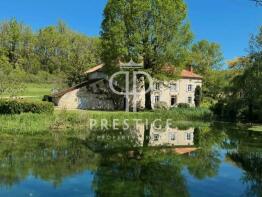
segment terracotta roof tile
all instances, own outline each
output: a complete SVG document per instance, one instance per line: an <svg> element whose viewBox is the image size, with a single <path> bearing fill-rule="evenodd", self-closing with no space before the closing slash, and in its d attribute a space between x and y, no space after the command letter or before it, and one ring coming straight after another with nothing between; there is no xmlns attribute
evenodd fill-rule
<svg viewBox="0 0 262 197"><path fill-rule="evenodd" d="M203 77L197 74L192 71L184 69L184 71L183 69L180 76L183 78L188 78L199 79L203 79ZM96 71L101 69L102 67L103 69L104 64L101 64L96 66L92 68L91 68L84 73L85 74L89 74ZM174 67L173 67L169 65L165 65L162 69L163 71L168 72L174 71Z"/></svg>
<svg viewBox="0 0 262 197"><path fill-rule="evenodd" d="M182 70L181 75L182 78L192 78L199 79L203 79L203 77L197 74L196 74L192 71L186 70Z"/></svg>
<svg viewBox="0 0 262 197"><path fill-rule="evenodd" d="M88 74L96 71L102 68L103 68L104 64L100 64L96 66L91 68L84 72L84 74Z"/></svg>

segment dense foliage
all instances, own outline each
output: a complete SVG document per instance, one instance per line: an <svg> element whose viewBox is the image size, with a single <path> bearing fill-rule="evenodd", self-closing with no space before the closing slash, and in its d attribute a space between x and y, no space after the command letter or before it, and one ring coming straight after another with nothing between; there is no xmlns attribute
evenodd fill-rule
<svg viewBox="0 0 262 197"><path fill-rule="evenodd" d="M209 98L217 99L218 96L225 84L224 83L226 76L227 73L225 71L221 71L221 69L223 65L223 55L219 44L213 42L209 42L206 40L202 40L192 45L191 54L190 53L191 63L195 72L203 76L204 77L203 82L203 91L206 97L211 97Z"/></svg>
<svg viewBox="0 0 262 197"><path fill-rule="evenodd" d="M30 112L35 113L52 113L54 110L53 104L48 102L31 101L17 100L7 100L1 99L0 102L0 114L18 114Z"/></svg>
<svg viewBox="0 0 262 197"><path fill-rule="evenodd" d="M192 34L189 25L186 21L187 11L186 6L183 0L159 0L153 1L147 0L143 1L137 0L130 1L124 0L109 0L104 11L104 19L102 25L102 31L101 35L102 41L102 59L109 69L110 71L118 62L118 60L125 61L129 61L131 57L134 61L141 61L143 58L146 69L151 69L153 74L159 73L161 66L167 63L174 65L178 68L186 61L186 58L192 38Z"/></svg>
<svg viewBox="0 0 262 197"><path fill-rule="evenodd" d="M79 77L84 70L100 62L100 51L99 53L100 43L99 38L92 38L72 31L61 21L56 25L43 28L36 32L33 32L30 27L21 23L14 19L0 23L0 75L8 76L4 79L10 81L14 80L22 82L42 82L59 81L59 79L66 77L68 82L72 84L79 81Z"/></svg>
<svg viewBox="0 0 262 197"><path fill-rule="evenodd" d="M249 55L244 58L239 58L231 64L236 73L235 77L231 81L225 92L223 97L219 101L213 108L213 110L219 117L231 120L235 120L239 119L242 120L255 121L262 122L262 26L259 33L255 36L252 36L250 40L250 46Z"/></svg>
<svg viewBox="0 0 262 197"><path fill-rule="evenodd" d="M183 69L192 64L196 72L204 76L204 82L203 91L206 96L216 99L220 92L224 84L222 83L217 83L219 80L217 73L220 73L223 57L220 46L218 44L204 40L192 44L193 38L193 34L190 28L187 16L187 8L184 0L147 0L143 1L139 0L134 0L130 1L124 0L109 0L104 11L104 19L102 24L101 39L102 44L101 59L105 63L107 72L111 73L118 69L116 65L118 65L119 61L128 62L131 58L137 62L144 61L144 67L153 77L164 80L177 77ZM150 96L146 95L146 108L151 108L150 100Z"/></svg>

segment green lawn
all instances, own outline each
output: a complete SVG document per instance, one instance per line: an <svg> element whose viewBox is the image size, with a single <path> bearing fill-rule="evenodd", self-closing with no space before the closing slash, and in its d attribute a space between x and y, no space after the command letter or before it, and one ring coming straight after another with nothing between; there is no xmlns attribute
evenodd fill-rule
<svg viewBox="0 0 262 197"><path fill-rule="evenodd" d="M25 88L23 92L20 93L16 96L22 96L26 97L27 100L40 100L42 99L44 95L50 95L52 90L55 86L54 84L39 84L31 83L28 83L24 84ZM0 97L7 97L11 95L9 95L5 94Z"/></svg>
<svg viewBox="0 0 262 197"><path fill-rule="evenodd" d="M26 87L24 92L20 94L22 95L20 96L38 96L42 97L44 95L50 95L51 93L51 91L54 86L53 84L25 84L25 88Z"/></svg>

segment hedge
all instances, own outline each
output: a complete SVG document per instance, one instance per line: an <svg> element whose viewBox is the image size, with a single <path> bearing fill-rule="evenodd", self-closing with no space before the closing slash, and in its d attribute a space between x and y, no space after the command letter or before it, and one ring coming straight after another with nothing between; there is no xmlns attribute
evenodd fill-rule
<svg viewBox="0 0 262 197"><path fill-rule="evenodd" d="M15 100L8 100L0 99L0 114L17 114L30 112L33 113L53 113L54 109L53 104L48 102L36 101Z"/></svg>

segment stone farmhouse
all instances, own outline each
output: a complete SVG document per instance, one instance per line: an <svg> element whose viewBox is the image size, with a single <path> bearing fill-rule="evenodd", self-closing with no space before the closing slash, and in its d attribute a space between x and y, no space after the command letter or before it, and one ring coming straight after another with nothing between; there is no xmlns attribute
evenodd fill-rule
<svg viewBox="0 0 262 197"><path fill-rule="evenodd" d="M86 76L86 81L73 87L54 93L51 97L51 101L58 107L69 109L79 109L102 110L123 110L128 101L130 108L135 101L137 108L141 110L145 108L145 83L143 78L138 80L138 84L137 89L138 95L135 99L130 96L127 100L124 96L115 94L109 87L108 76L103 71L103 63L90 69L84 73ZM176 107L180 103L188 103L191 107L195 107L194 100L195 87L202 86L202 76L198 75L190 68L187 70L182 70L180 77L176 80L164 81L153 79L153 88L150 92L151 108L154 110L158 103L164 103L169 108ZM115 88L122 92L121 87L114 83Z"/></svg>
<svg viewBox="0 0 262 197"><path fill-rule="evenodd" d="M202 76L198 75L194 73L191 67L187 70L182 70L181 74L179 79L175 80L165 81L154 80L154 87L152 91L151 92L151 99L152 107L153 109L157 102L162 102L166 103L169 108L174 107L175 107L180 103L186 103L193 107L195 106L194 100L195 88L198 86L202 87Z"/></svg>

